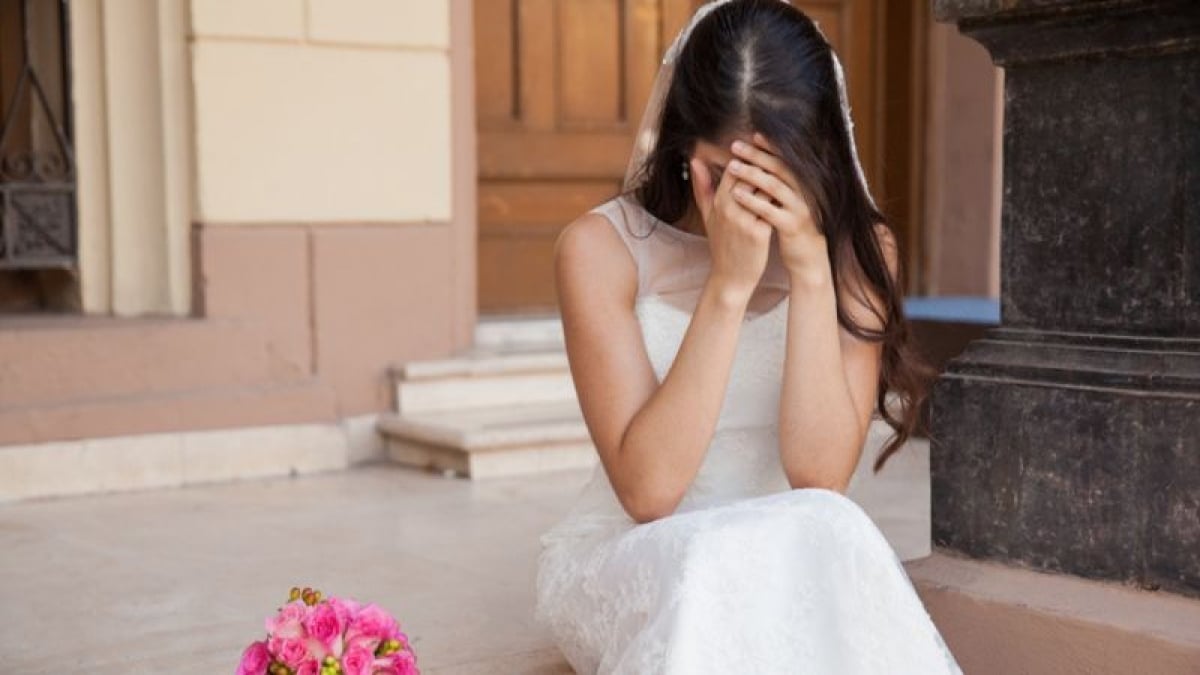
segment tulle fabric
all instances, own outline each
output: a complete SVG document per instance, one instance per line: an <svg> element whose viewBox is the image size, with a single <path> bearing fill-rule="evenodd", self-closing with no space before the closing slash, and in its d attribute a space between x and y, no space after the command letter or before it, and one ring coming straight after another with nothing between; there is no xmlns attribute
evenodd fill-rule
<svg viewBox="0 0 1200 675"><path fill-rule="evenodd" d="M687 232L655 218L630 196L622 195L608 201L592 210L605 216L618 232L634 260L638 275L638 299L664 303L690 316L711 271L711 258L707 239L703 236ZM753 319L773 309L788 296L789 279L782 261L776 236L772 235L766 269L747 310L747 317Z"/></svg>

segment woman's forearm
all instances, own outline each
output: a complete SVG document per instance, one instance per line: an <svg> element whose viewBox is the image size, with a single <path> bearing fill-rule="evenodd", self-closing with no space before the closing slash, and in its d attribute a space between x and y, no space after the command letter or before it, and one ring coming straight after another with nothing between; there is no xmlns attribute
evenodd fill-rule
<svg viewBox="0 0 1200 675"><path fill-rule="evenodd" d="M836 292L828 276L799 283L793 280L788 313L787 338L779 419L780 455L785 473L792 488L821 487L844 492L857 465L864 435L846 375L840 342Z"/></svg>
<svg viewBox="0 0 1200 675"><path fill-rule="evenodd" d="M703 290L672 366L655 392L630 422L620 445L618 464L627 483L625 508L637 521L643 522L668 515L673 512L697 473L714 433L730 376L746 302L740 295L723 291L718 284L710 282Z"/></svg>

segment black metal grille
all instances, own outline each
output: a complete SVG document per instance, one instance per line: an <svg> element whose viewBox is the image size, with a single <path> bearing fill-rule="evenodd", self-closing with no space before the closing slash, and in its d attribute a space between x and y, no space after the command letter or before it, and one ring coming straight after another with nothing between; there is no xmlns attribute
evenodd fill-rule
<svg viewBox="0 0 1200 675"><path fill-rule="evenodd" d="M5 58L16 59L17 68L5 68L5 75L16 74L3 82L3 125L0 129L0 269L75 268L77 255L76 174L71 132L69 48L66 1L37 3L37 12L53 11L53 16L39 15L39 31L32 26L30 0L0 0L0 21L8 20L1 39L20 38L19 50L11 42L2 46ZM45 82L53 75L62 86L56 97L48 96ZM46 38L45 25L52 25L51 44L34 44ZM33 55L37 45L37 60Z"/></svg>

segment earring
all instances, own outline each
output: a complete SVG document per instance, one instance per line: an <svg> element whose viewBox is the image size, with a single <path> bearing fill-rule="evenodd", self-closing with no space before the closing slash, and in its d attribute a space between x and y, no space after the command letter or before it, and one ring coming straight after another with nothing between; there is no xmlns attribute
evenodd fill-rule
<svg viewBox="0 0 1200 675"><path fill-rule="evenodd" d="M682 169L681 174L684 181L690 180L690 173L687 161L682 161Z"/></svg>

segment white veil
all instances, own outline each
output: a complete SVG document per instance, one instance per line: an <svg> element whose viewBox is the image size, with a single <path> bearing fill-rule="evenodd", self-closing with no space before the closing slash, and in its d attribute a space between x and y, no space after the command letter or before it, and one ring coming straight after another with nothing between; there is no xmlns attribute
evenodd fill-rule
<svg viewBox="0 0 1200 675"><path fill-rule="evenodd" d="M732 0L712 0L698 8L689 22L680 32L666 51L639 124L633 148L623 181L623 192L631 189L646 158L653 147L658 136L663 103L673 77L677 57L696 24L715 9ZM876 206L859 159L854 136L854 127L847 94L844 71L838 55L834 50L833 60L842 112L849 137L850 149L858 179L872 207ZM790 0L778 0L785 3L790 4ZM814 22L819 33L821 27Z"/></svg>

